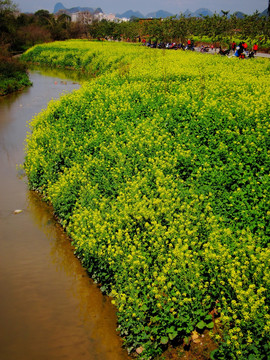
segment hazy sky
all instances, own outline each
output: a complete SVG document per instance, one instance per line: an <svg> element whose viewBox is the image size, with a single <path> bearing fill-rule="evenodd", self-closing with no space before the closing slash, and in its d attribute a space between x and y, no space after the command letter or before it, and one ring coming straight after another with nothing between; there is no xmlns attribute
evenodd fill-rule
<svg viewBox="0 0 270 360"><path fill-rule="evenodd" d="M145 15L150 12L160 10L165 10L177 14L186 10L194 11L200 8L207 8L214 12L220 12L220 10L228 10L232 13L236 11L241 11L247 14L252 14L257 10L260 12L266 9L268 5L268 0L189 0L61 0L34 0L14 0L13 2L17 4L19 8L22 12L34 12L40 9L45 9L53 12L54 7L57 2L60 2L67 8L78 6L84 7L85 6L95 8L100 7L106 13L122 13L128 10L140 11L141 13Z"/></svg>

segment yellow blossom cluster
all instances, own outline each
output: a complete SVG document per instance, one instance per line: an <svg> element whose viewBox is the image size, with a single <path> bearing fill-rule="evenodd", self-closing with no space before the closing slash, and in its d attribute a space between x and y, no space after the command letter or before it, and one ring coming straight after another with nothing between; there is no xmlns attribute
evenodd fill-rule
<svg viewBox="0 0 270 360"><path fill-rule="evenodd" d="M269 245L270 125L270 65L265 59L239 60L178 51L174 52L146 48L130 44L81 41L68 41L36 46L24 55L28 61L72 67L96 75L83 84L81 89L50 103L46 109L32 120L27 143L25 166L31 188L38 190L52 203L57 214L70 236L83 265L111 296L118 309L119 330L130 350L143 346L142 356L158 354L169 341L189 335L196 329L214 328L212 313L217 317L221 333L216 340L220 342L220 358L232 359L267 358L270 350L265 345L269 340L270 321L269 317L270 249Z"/></svg>

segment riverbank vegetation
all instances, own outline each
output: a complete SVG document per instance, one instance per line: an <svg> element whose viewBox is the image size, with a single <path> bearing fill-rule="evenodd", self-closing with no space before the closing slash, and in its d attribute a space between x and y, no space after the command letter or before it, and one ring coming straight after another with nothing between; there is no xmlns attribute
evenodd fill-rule
<svg viewBox="0 0 270 360"><path fill-rule="evenodd" d="M16 7L10 0L0 0L0 96L22 89L22 88L31 84L28 78L26 67L22 64L16 59L12 57L11 44L14 39L13 23L15 19L14 14Z"/></svg>
<svg viewBox="0 0 270 360"><path fill-rule="evenodd" d="M250 59L244 60L177 51L164 51L126 43L104 43L84 41L69 41L34 47L24 55L24 60L51 65L77 68L95 76L79 90L50 103L47 108L32 120L30 133L27 140L25 167L31 189L38 191L53 204L56 215L72 239L77 255L91 276L101 284L101 290L109 294L118 310L119 331L129 351L145 359L161 354L169 344L191 343L208 330L217 348L211 355L211 359L265 359L269 357L270 317L269 313L270 249L269 245L270 135L269 119L270 109L270 68L268 59Z"/></svg>
<svg viewBox="0 0 270 360"><path fill-rule="evenodd" d="M27 86L31 85L27 72L27 67L17 60L13 58L7 53L6 55L0 55L0 96L6 95L13 92L20 90Z"/></svg>

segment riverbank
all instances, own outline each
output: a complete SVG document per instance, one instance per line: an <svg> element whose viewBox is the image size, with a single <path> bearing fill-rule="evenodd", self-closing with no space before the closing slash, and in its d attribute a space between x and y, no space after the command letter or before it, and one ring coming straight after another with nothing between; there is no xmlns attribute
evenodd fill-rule
<svg viewBox="0 0 270 360"><path fill-rule="evenodd" d="M42 70L30 71L29 76L33 85L20 92L10 94L0 98L0 166L1 170L0 185L0 262L1 266L0 277L1 296L0 301L0 359L25 360L33 359L46 360L75 360L127 360L128 356L121 347L122 343L116 332L116 314L109 298L102 295L97 285L90 279L78 260L70 243L70 239L57 222L54 216L53 208L44 202L37 193L28 190L26 179L18 175L17 165L24 162L24 144L27 133L29 120L47 106L50 101L80 88L80 84L75 79L69 79L68 72Z"/></svg>
<svg viewBox="0 0 270 360"><path fill-rule="evenodd" d="M269 136L269 61L261 58L251 61L236 61L222 56L201 56L197 52L159 51L132 44L116 43L92 43L88 41L69 41L38 46L23 54L29 61L73 67L95 75L79 90L53 103L31 122L32 134L28 137L25 167L30 187L41 193L52 205L63 226L71 237L78 256L91 277L102 284L101 290L111 295L118 310L119 331L127 348L143 358L161 354L169 344L199 342L207 329L218 346L217 358L244 359L251 357L267 357L270 349L263 347L269 338L268 301L270 252L269 247L269 202L267 197L270 187L269 173L270 167L268 150Z"/></svg>
<svg viewBox="0 0 270 360"><path fill-rule="evenodd" d="M32 85L28 75L26 66L18 61L15 57L0 55L0 97L23 89L26 87Z"/></svg>

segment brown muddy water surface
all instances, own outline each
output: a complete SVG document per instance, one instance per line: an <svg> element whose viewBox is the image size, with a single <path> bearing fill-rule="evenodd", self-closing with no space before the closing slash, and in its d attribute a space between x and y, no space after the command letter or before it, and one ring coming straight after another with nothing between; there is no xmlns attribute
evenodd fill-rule
<svg viewBox="0 0 270 360"><path fill-rule="evenodd" d="M52 98L57 98L59 94L79 88L79 84L59 77L52 73L48 76L35 71L30 74L33 86L18 94L0 98L0 167L1 171L0 182L0 360L119 360L128 359L128 355L121 347L122 343L116 332L116 317L115 310L108 297L103 296L98 288L88 276L75 256L70 241L53 217L52 209L34 193L27 190L26 178L20 180L16 166L23 163L24 155L24 141L28 130L26 125L32 117L43 109ZM23 210L15 215L13 210Z"/></svg>

